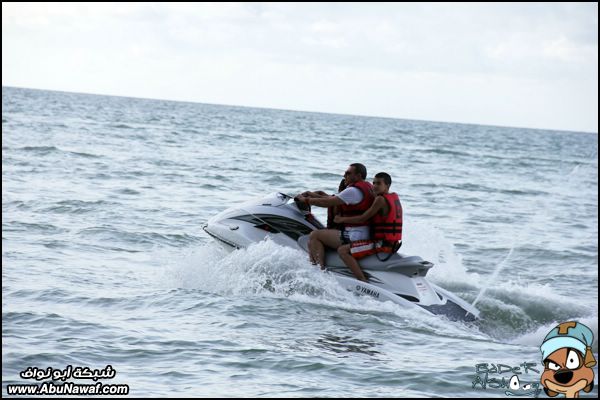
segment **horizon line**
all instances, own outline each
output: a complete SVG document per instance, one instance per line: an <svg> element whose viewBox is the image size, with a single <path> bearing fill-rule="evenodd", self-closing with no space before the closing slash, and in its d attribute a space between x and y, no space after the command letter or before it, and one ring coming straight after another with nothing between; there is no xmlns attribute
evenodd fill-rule
<svg viewBox="0 0 600 400"><path fill-rule="evenodd" d="M524 127L506 125L502 125L484 124L473 122L445 121L438 121L418 119L370 115L340 113L321 111L303 110L253 106L243 105L214 103L197 101L153 98L124 95L120 95L97 93L69 91L64 90L35 88L29 87L5 85L3 83L2 88L11 88L31 90L48 91L66 93L102 96L128 98L146 100L152 100L209 105L231 107L253 108L271 110L322 114L371 118L391 119L409 121L441 123L446 124L454 124L471 125L503 128L524 129L546 131L565 132L570 133L598 135L597 131L584 131L544 128Z"/></svg>

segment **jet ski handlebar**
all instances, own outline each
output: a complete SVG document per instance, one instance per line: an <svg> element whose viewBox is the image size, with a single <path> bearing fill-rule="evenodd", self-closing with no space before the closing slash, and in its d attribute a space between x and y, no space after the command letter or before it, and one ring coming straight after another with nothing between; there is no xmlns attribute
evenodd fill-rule
<svg viewBox="0 0 600 400"><path fill-rule="evenodd" d="M310 205L304 202L299 200L298 196L297 196L293 199L298 209L302 211L310 213L311 212L311 208Z"/></svg>

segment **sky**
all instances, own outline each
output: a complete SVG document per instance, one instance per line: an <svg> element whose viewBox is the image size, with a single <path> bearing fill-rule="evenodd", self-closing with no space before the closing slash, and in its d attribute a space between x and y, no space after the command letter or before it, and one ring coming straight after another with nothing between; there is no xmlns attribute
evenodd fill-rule
<svg viewBox="0 0 600 400"><path fill-rule="evenodd" d="M2 3L2 86L8 86L220 104L437 121L592 132L598 132L598 3L441 3L297 3L110 3Z"/></svg>

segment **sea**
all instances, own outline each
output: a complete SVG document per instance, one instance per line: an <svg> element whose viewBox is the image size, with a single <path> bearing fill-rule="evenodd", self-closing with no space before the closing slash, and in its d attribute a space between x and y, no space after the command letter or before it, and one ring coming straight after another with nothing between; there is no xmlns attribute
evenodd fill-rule
<svg viewBox="0 0 600 400"><path fill-rule="evenodd" d="M561 322L577 321L594 331L592 351L598 358L598 134L269 109L2 87L2 397L12 388L67 383L125 387L129 397L507 397L509 390L522 397L546 397L539 383L543 369L540 346L549 331ZM403 254L419 256L435 264L426 277L480 309L479 321L460 323L344 290L330 274L312 266L305 253L267 240L243 249L228 252L201 229L212 215L247 200L275 192L296 194L309 189L335 193L346 167L358 161L367 167L369 181L378 172L389 172L404 209ZM63 371L72 370L99 372L55 379L43 371ZM594 388L587 396L597 397L597 367ZM326 216L323 209L314 211L318 218ZM516 374L518 386L508 384ZM103 374L109 365L115 375Z"/></svg>

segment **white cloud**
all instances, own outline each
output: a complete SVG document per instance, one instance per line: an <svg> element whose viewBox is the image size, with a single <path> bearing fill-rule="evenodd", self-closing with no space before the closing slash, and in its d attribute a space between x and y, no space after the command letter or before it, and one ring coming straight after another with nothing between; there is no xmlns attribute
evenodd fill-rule
<svg viewBox="0 0 600 400"><path fill-rule="evenodd" d="M508 4L412 4L321 3L299 4L210 3L204 4L179 3L45 4L3 3L3 85L7 85L225 103L427 119L597 131L597 4L514 3Z"/></svg>
<svg viewBox="0 0 600 400"><path fill-rule="evenodd" d="M555 39L546 41L543 46L543 54L548 57L558 59L567 62L585 63L598 58L597 45L596 46L588 44L578 44L568 39L563 34L561 36Z"/></svg>

